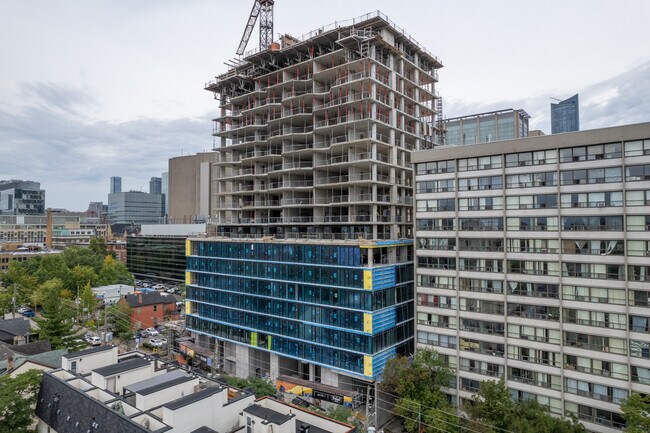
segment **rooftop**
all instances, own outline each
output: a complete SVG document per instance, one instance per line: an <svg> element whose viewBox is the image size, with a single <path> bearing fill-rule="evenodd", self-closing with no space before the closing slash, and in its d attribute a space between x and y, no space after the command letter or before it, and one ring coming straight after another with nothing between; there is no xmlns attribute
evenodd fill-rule
<svg viewBox="0 0 650 433"><path fill-rule="evenodd" d="M175 303L176 301L174 297L164 292L153 291L151 292L143 292L136 294L130 294L124 297L129 306L133 307L137 307L150 305L165 304Z"/></svg>
<svg viewBox="0 0 650 433"><path fill-rule="evenodd" d="M260 406L252 405L244 409L244 413L245 412L260 418L263 418L266 422L278 425L281 425L293 418L292 414L283 414L279 412Z"/></svg>
<svg viewBox="0 0 650 433"><path fill-rule="evenodd" d="M114 364L99 368L93 370L93 372L99 374L103 376L110 376L132 370L145 367L150 365L150 361L146 359L142 358L136 358L134 359L127 360Z"/></svg>
<svg viewBox="0 0 650 433"><path fill-rule="evenodd" d="M163 407L173 410L189 405L218 393L226 389L225 388L217 387L210 387L186 396L180 398L167 403Z"/></svg>
<svg viewBox="0 0 650 433"><path fill-rule="evenodd" d="M76 352L66 354L66 355L63 356L67 359L75 358L89 355L91 354L109 350L113 350L114 346L106 345L108 346L96 346L91 348Z"/></svg>
<svg viewBox="0 0 650 433"><path fill-rule="evenodd" d="M30 320L20 317L19 318L0 320L0 333L5 333L14 336L23 336L31 334Z"/></svg>

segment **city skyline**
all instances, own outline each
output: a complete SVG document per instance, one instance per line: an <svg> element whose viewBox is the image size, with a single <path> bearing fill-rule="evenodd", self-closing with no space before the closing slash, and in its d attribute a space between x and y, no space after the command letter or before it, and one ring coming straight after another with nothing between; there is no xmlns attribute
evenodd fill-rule
<svg viewBox="0 0 650 433"><path fill-rule="evenodd" d="M219 3L199 0L179 5L173 2L134 5L127 2L103 2L84 5L63 1L54 6L41 1L15 5L3 1L0 36L13 43L0 46L0 54L11 61L0 83L0 149L17 156L0 160L0 171L4 178L27 178L40 182L48 194L47 206L83 211L89 202L106 200L109 176L122 176L125 184L146 187L149 178L166 171L168 158L212 149L211 121L216 111L210 94L201 87L233 57L250 9L248 1L232 4L228 19L220 19ZM379 9L442 60L439 90L445 102L444 115L450 117L503 108L523 108L532 115L530 128L550 133L550 97L562 98L580 92L582 130L647 121L650 103L642 98L650 89L650 48L628 42L643 39L644 23L650 15L650 7L644 2L576 2L563 6L561 15L553 3L543 6L501 2L501 7L464 2L427 4L396 8L388 1L349 3L337 1L317 15L308 13L303 3L286 0L275 5L275 32L297 36L326 24ZM548 31L550 26L569 26L576 31L559 35ZM602 62L603 53L615 53L616 62ZM248 49L257 45L254 37ZM65 177L59 168L66 165Z"/></svg>

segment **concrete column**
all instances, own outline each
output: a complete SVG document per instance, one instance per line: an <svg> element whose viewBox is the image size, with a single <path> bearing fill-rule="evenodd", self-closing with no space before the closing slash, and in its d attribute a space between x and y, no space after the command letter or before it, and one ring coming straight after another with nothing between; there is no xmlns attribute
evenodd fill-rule
<svg viewBox="0 0 650 433"><path fill-rule="evenodd" d="M237 344L235 347L236 351L235 356L236 354L236 376L245 378L249 376L249 348L245 346Z"/></svg>
<svg viewBox="0 0 650 433"><path fill-rule="evenodd" d="M316 366L313 364L309 364L309 381L315 382L315 374Z"/></svg>
<svg viewBox="0 0 650 433"><path fill-rule="evenodd" d="M338 387L338 374L332 370L328 368L324 367L321 367L321 383L325 385L329 385L331 386Z"/></svg>
<svg viewBox="0 0 650 433"><path fill-rule="evenodd" d="M275 354L271 353L270 356L270 377L272 381L278 380L277 379L279 375L279 356Z"/></svg>

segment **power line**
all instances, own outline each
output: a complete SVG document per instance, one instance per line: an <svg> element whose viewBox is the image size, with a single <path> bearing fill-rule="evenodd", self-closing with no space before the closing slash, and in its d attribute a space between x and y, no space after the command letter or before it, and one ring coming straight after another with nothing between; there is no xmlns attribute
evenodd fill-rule
<svg viewBox="0 0 650 433"><path fill-rule="evenodd" d="M419 403L420 408L431 409L440 413L457 418L458 420L467 421L467 419L460 415L448 412L430 405ZM471 420L471 422L496 430L506 433L514 433L514 432L475 420ZM194 344L204 349L211 350L216 353L216 348L212 349L196 339ZM270 371L271 364L270 362L262 359L256 359L255 362L267 367ZM400 398L400 395L383 390L378 390L377 394L382 393L387 394L395 398ZM236 355L235 349L229 348L224 345L222 347L224 351L232 355ZM305 373L295 369L283 367L284 370L301 375ZM375 395L375 400L394 405L395 403L382 399L377 395ZM130 316L116 309L114 313L128 318L130 324ZM456 426L471 432L480 433L475 430L470 429L467 427L458 425ZM380 409L398 416L402 416L394 412L384 408ZM439 418L439 420L450 424L450 422ZM356 392L364 388L358 387ZM173 347L167 350L173 351ZM436 429L438 428L434 426L430 426ZM218 337L212 337L216 339Z"/></svg>

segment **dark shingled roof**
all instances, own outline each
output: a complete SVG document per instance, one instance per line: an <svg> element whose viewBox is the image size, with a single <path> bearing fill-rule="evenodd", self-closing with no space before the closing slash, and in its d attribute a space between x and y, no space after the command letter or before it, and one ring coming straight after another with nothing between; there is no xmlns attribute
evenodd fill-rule
<svg viewBox="0 0 650 433"><path fill-rule="evenodd" d="M113 346L96 346L91 348L76 352L66 354L66 355L63 356L68 359L73 358L84 356L95 353L107 350L111 350L115 347Z"/></svg>
<svg viewBox="0 0 650 433"><path fill-rule="evenodd" d="M29 356L51 351L51 346L48 340L37 341L37 342L20 345L13 345L0 341L0 361L5 361L10 357L25 356Z"/></svg>
<svg viewBox="0 0 650 433"><path fill-rule="evenodd" d="M192 404L203 399L207 398L224 390L226 388L216 387L210 387L197 392L196 392L172 401L165 404L162 406L171 410L175 410L190 404Z"/></svg>
<svg viewBox="0 0 650 433"><path fill-rule="evenodd" d="M168 293L163 294L157 291L151 292L146 292L135 294L130 294L125 296L126 301L130 307L138 307L151 305L175 303L176 299L172 296L167 294Z"/></svg>
<svg viewBox="0 0 650 433"><path fill-rule="evenodd" d="M243 412L249 413L255 416L263 419L271 423L278 425L284 424L286 421L290 420L293 416L289 414L283 414L279 412L263 407L259 405L254 404L244 409Z"/></svg>
<svg viewBox="0 0 650 433"><path fill-rule="evenodd" d="M200 427L195 430L194 430L189 433L220 433L215 430L213 430L209 427L203 426L204 427Z"/></svg>
<svg viewBox="0 0 650 433"><path fill-rule="evenodd" d="M164 389L175 386L179 384L187 382L196 379L192 376L182 376L165 382L159 383L150 387L138 391L135 393L142 395L149 395Z"/></svg>
<svg viewBox="0 0 650 433"><path fill-rule="evenodd" d="M56 378L49 373L44 373L36 404L35 414L49 426L59 433L77 433L89 431L99 433L151 433L150 431L104 405ZM93 428L93 423L97 423L97 428Z"/></svg>
<svg viewBox="0 0 650 433"><path fill-rule="evenodd" d="M34 355L42 353L51 351L52 349L51 345L49 340L42 340L22 345L12 346L11 347L13 351L26 355Z"/></svg>
<svg viewBox="0 0 650 433"><path fill-rule="evenodd" d="M0 332L2 332L14 336L23 336L31 334L31 329L29 320L24 318L16 318L14 319L0 320Z"/></svg>
<svg viewBox="0 0 650 433"><path fill-rule="evenodd" d="M103 367L92 370L93 372L101 375L102 376L108 376L125 372L131 370L151 365L150 364L150 361L142 358L137 358L120 362Z"/></svg>
<svg viewBox="0 0 650 433"><path fill-rule="evenodd" d="M189 433L218 433L218 432L208 427L204 426L201 427Z"/></svg>

